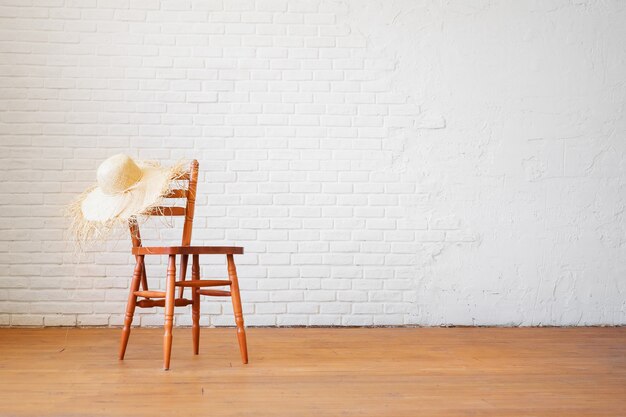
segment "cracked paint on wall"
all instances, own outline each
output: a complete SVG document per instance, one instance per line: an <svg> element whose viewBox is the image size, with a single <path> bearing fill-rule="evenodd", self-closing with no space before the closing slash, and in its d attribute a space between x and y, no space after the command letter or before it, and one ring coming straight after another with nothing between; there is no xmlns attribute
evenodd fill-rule
<svg viewBox="0 0 626 417"><path fill-rule="evenodd" d="M424 204L408 208L425 216L428 231L443 233L437 248L419 248L432 256L418 257L414 323L423 324L577 325L584 324L623 324L626 316L624 286L624 231L626 124L624 117L626 93L623 77L626 55L621 40L626 34L620 21L625 15L623 4L589 2L521 2L514 5L504 2L382 2L350 3L354 21L362 23L360 32L367 31L368 46L393 60L395 69L390 75L394 91L403 91L416 112L397 125L394 137L401 143L396 160L404 172L413 174Z"/></svg>

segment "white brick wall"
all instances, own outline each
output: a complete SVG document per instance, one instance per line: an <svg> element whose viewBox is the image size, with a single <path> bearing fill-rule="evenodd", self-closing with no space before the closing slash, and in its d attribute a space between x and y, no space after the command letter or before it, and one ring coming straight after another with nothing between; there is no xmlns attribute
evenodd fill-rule
<svg viewBox="0 0 626 417"><path fill-rule="evenodd" d="M92 182L99 161L119 151L170 162L182 157L200 159L201 175L194 244L243 244L248 252L239 259L247 325L301 325L490 324L521 325L626 324L626 248L624 226L626 195L625 49L626 11L622 1L457 1L440 3L423 1L187 0L0 0L0 325L120 325L132 268L127 237L91 249L77 262L65 238L61 208ZM204 325L232 325L230 304L214 300L202 302ZM223 276L223 258L203 258L203 276ZM165 266L158 259L150 259L151 285L161 287ZM145 234L172 240L179 232L154 223ZM162 311L146 310L141 312L141 325L161 325ZM189 311L181 309L177 324L189 324Z"/></svg>

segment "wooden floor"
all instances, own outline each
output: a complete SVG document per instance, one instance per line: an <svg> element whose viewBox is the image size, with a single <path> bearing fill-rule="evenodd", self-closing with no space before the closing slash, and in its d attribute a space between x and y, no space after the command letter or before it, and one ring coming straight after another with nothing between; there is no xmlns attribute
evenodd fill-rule
<svg viewBox="0 0 626 417"><path fill-rule="evenodd" d="M412 416L616 416L626 416L626 328L535 328L299 329L248 329L250 365L241 365L234 329L202 329L200 356L192 356L191 330L175 329L171 371L161 371L161 329L133 329L125 362L116 359L120 329L0 329L0 416L290 416Z"/></svg>

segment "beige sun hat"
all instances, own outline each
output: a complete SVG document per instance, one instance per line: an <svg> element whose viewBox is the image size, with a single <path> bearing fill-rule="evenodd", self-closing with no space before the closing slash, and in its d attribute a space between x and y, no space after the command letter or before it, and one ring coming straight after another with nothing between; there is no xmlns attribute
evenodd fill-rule
<svg viewBox="0 0 626 417"><path fill-rule="evenodd" d="M72 231L74 236L80 243L93 238L103 237L116 223L127 223L129 219L145 213L152 208L159 205L169 190L172 182L184 172L184 163L179 163L172 167L161 167L157 162L136 160L125 154L118 154L110 157L100 164L97 170L97 185L90 188L73 203L70 208L70 214L72 218Z"/></svg>

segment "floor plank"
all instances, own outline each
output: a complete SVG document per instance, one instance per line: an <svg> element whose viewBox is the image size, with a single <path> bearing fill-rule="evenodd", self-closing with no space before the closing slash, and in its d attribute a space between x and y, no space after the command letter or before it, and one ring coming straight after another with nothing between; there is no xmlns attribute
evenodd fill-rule
<svg viewBox="0 0 626 417"><path fill-rule="evenodd" d="M626 416L626 328L444 328L248 329L250 364L241 365L234 329L202 329L200 355L192 356L191 329L175 329L171 371L161 371L161 329L133 329L125 361L117 361L116 356L120 329L6 329L0 329L0 416L165 416L174 414L188 416L421 416Z"/></svg>

